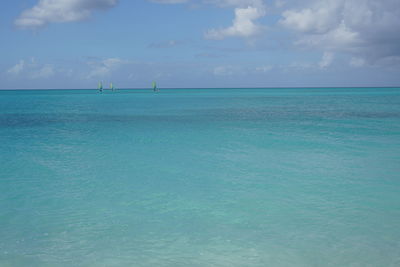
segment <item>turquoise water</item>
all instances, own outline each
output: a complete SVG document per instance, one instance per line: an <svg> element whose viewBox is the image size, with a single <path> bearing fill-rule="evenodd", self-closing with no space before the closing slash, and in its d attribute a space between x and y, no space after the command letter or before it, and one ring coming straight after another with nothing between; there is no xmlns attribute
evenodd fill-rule
<svg viewBox="0 0 400 267"><path fill-rule="evenodd" d="M158 93L142 90L124 90L102 94L88 90L33 91L0 91L0 266L278 266L400 266L400 88L304 88L300 89L220 89L162 90Z"/></svg>

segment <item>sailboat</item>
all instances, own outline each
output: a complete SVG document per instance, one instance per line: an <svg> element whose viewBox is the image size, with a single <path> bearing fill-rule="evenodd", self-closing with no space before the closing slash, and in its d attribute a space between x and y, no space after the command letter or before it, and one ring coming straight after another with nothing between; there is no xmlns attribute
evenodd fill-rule
<svg viewBox="0 0 400 267"><path fill-rule="evenodd" d="M112 82L110 84L110 90L115 91L115 89Z"/></svg>
<svg viewBox="0 0 400 267"><path fill-rule="evenodd" d="M101 80L98 84L98 89L101 93L103 90L103 86Z"/></svg>
<svg viewBox="0 0 400 267"><path fill-rule="evenodd" d="M153 81L152 84L153 90L154 92L158 91L157 86L155 81Z"/></svg>

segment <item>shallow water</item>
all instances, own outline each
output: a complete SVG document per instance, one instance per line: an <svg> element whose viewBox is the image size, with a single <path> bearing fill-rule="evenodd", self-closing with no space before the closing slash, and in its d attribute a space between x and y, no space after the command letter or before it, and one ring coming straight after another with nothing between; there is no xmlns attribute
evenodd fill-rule
<svg viewBox="0 0 400 267"><path fill-rule="evenodd" d="M155 93L144 90L123 90L101 94L90 90L0 91L0 266L400 266L400 92L398 88L308 88L287 89L168 89Z"/></svg>

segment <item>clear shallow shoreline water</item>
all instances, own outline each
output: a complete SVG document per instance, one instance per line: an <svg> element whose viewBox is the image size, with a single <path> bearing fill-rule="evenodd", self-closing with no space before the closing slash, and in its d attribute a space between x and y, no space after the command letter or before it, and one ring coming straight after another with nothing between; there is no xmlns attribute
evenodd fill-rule
<svg viewBox="0 0 400 267"><path fill-rule="evenodd" d="M0 266L398 266L400 262L400 121L400 88L282 88L276 89L168 89L155 93L145 90L124 90L102 94L89 90L0 91L0 161Z"/></svg>

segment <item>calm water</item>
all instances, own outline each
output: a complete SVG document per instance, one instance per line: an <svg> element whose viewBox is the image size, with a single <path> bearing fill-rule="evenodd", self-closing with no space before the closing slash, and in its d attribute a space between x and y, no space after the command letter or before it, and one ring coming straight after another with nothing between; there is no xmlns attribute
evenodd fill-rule
<svg viewBox="0 0 400 267"><path fill-rule="evenodd" d="M0 266L227 266L400 266L400 88L369 88L333 89L221 89L163 90L156 94L149 91L133 90L101 94L90 90L32 91L0 91Z"/></svg>

